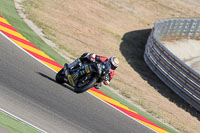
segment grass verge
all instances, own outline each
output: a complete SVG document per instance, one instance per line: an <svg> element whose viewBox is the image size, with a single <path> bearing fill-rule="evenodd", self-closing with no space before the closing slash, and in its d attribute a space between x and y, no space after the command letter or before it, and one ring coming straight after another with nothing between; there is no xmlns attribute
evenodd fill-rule
<svg viewBox="0 0 200 133"><path fill-rule="evenodd" d="M14 4L13 0L3 0L5 1L1 1L0 8L0 14L3 15L10 24L14 27L24 36L36 46L52 58L60 64L62 65L66 62L68 61L58 54L49 46L35 33L31 30L25 22L21 19L16 10ZM135 107L121 98L116 95L109 90L103 87L101 90L103 92L107 95L124 105L137 112L141 115L145 117L149 120L155 123L159 126L165 128L167 131L172 132L176 132L176 131L172 129L158 121L148 115ZM0 122L2 123L1 120Z"/></svg>
<svg viewBox="0 0 200 133"><path fill-rule="evenodd" d="M9 116L8 115L1 112L0 113L0 127L2 127L13 133L40 133L39 131L19 121Z"/></svg>

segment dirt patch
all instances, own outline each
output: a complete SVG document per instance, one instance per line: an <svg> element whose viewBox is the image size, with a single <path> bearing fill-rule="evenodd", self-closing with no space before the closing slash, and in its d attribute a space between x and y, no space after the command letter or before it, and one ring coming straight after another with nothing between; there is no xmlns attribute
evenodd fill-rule
<svg viewBox="0 0 200 133"><path fill-rule="evenodd" d="M34 32L38 34L45 43L49 45L53 48L66 59L71 62L74 60L72 60L74 57L65 51L59 48L55 43L48 39L47 38L43 32L42 31L44 30L35 25L32 21L28 19L25 13L24 13L25 11L21 4L21 3L25 1L23 0L14 0L15 4L15 6L20 16L27 24Z"/></svg>
<svg viewBox="0 0 200 133"><path fill-rule="evenodd" d="M67 54L63 50L67 51L71 57L78 57L85 52L95 53L109 57L115 55L119 57L120 65L116 72L115 76L111 83L112 87L118 90L118 92L129 98L132 102L141 106L156 117L164 119L164 121L172 125L182 132L198 132L200 131L199 127L200 123L198 119L200 115L183 100L167 87L153 74L144 61L143 57L146 41L153 26L154 22L165 18L176 17L198 17L200 14L200 9L194 3L190 4L181 0L145 0L141 1L135 0L108 0L104 1L100 0L75 0L71 1L61 0L25 0L23 4L25 8L25 12L32 21L38 26L42 28L46 37L56 43L62 54Z"/></svg>

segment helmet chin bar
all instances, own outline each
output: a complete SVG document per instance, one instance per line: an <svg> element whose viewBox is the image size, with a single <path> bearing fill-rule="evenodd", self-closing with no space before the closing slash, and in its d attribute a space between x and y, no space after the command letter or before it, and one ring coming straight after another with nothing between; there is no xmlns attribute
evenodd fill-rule
<svg viewBox="0 0 200 133"><path fill-rule="evenodd" d="M111 69L114 70L118 67L119 61L117 57L113 56L110 58L109 59L110 63L111 61Z"/></svg>

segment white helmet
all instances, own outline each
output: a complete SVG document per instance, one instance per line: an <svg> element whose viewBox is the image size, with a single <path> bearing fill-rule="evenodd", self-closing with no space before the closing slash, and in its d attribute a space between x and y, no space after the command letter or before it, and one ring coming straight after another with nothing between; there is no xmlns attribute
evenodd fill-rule
<svg viewBox="0 0 200 133"><path fill-rule="evenodd" d="M111 69L114 70L118 67L119 63L119 61L117 57L113 56L109 58L109 60L111 64Z"/></svg>

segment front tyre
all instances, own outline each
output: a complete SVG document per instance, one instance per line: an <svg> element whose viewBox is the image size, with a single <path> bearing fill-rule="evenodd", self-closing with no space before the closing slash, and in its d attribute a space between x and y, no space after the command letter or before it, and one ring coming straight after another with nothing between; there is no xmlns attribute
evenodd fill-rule
<svg viewBox="0 0 200 133"><path fill-rule="evenodd" d="M61 69L56 75L55 80L56 78L56 82L60 83L58 84L62 84L66 81L64 81L65 74L64 73L64 69Z"/></svg>
<svg viewBox="0 0 200 133"><path fill-rule="evenodd" d="M93 77L88 84L84 86L79 88L77 85L74 87L74 91L77 93L82 93L93 87L97 80L96 77Z"/></svg>

